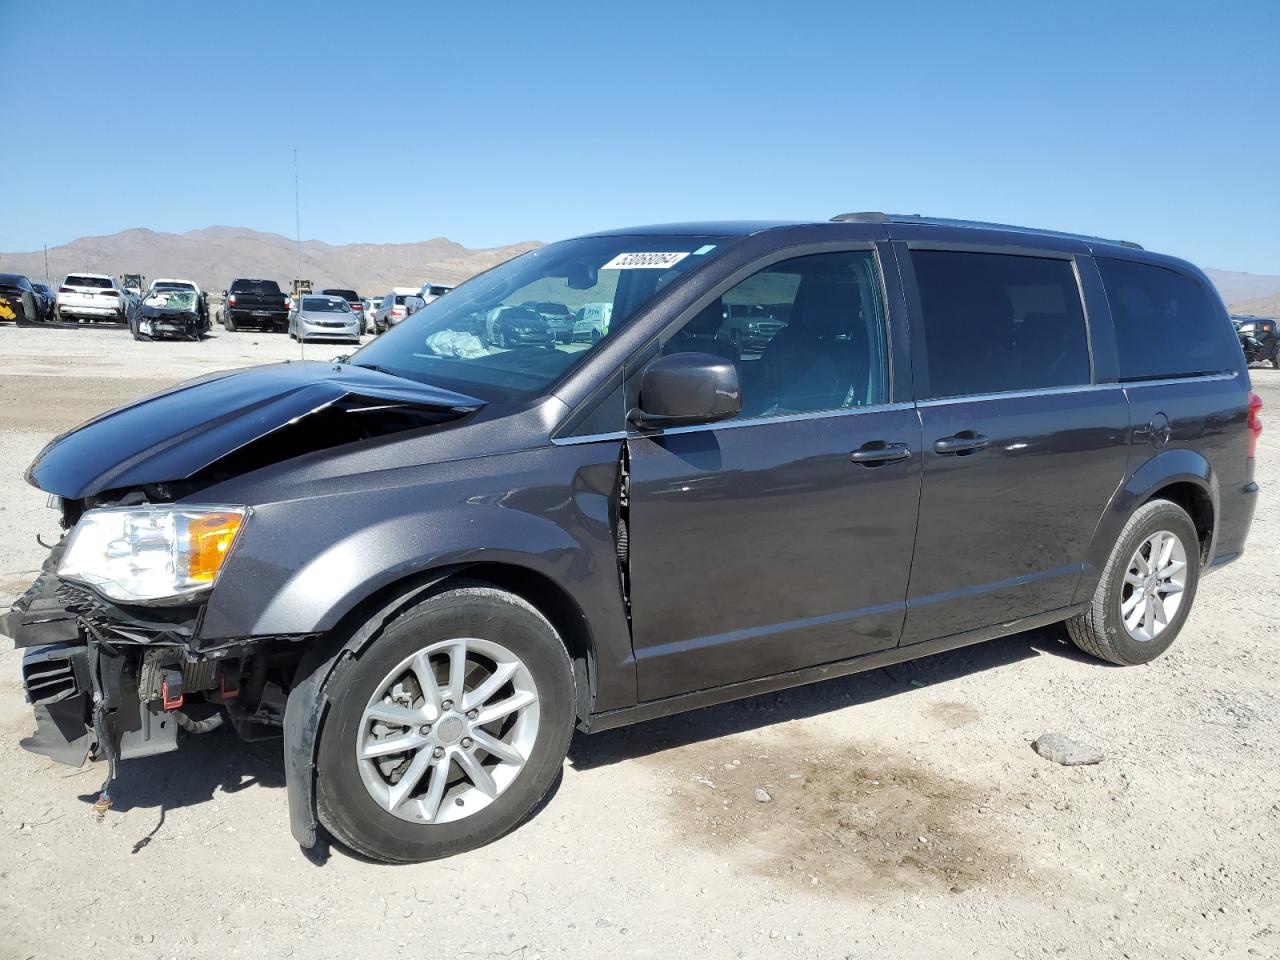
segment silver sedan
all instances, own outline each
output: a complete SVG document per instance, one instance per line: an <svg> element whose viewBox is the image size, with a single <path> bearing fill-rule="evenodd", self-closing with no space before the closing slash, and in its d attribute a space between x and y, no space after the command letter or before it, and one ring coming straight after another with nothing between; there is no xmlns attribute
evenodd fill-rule
<svg viewBox="0 0 1280 960"><path fill-rule="evenodd" d="M362 319L352 311L346 300L338 296L304 294L291 310L288 328L290 336L303 342L314 339L338 339L359 342L362 331Z"/></svg>

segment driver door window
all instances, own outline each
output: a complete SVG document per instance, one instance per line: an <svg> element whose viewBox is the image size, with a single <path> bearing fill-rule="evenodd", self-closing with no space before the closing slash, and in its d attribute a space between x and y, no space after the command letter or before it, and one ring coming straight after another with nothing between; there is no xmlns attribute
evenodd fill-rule
<svg viewBox="0 0 1280 960"><path fill-rule="evenodd" d="M731 359L738 368L743 396L742 418L770 417L869 406L888 402L888 373L885 312L874 251L860 250L810 255L775 263L742 281L700 311L663 343L662 353L703 352Z"/></svg>

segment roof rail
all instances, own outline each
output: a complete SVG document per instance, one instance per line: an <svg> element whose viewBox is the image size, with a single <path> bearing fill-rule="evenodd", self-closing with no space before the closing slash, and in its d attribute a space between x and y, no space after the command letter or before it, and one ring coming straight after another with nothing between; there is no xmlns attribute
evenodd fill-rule
<svg viewBox="0 0 1280 960"><path fill-rule="evenodd" d="M1116 240L1095 236L984 221L931 217L916 214L904 215L879 212L855 212L836 215L830 219L835 222L911 223L981 229L997 229L1087 241L1110 243L1138 250L1144 249L1139 243L1125 240Z"/></svg>

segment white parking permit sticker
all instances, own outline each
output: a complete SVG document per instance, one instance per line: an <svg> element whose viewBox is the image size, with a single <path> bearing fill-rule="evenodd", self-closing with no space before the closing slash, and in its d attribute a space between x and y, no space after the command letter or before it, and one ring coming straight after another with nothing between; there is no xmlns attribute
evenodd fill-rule
<svg viewBox="0 0 1280 960"><path fill-rule="evenodd" d="M639 269L665 269L672 266L689 255L687 252L637 252L633 253L620 253L599 269L606 270Z"/></svg>

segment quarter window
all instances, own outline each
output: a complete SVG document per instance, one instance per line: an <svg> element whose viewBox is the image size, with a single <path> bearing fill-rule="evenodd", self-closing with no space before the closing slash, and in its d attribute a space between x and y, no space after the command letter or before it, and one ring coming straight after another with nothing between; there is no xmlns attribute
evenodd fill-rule
<svg viewBox="0 0 1280 960"><path fill-rule="evenodd" d="M884 308L874 251L864 250L811 255L779 262L743 280L700 311L663 344L662 353L705 352L732 359L738 368L743 396L742 417L764 417L856 407L887 402L888 374Z"/></svg>
<svg viewBox="0 0 1280 960"><path fill-rule="evenodd" d="M967 252L915 250L910 253L920 295L928 373L927 399L1089 384L1091 375L1087 330L1076 277L1070 260Z"/></svg>
<svg viewBox="0 0 1280 960"><path fill-rule="evenodd" d="M1239 350L1200 284L1175 271L1144 263L1101 258L1097 261L1115 325L1120 379L1126 381L1163 378L1220 372L1234 368Z"/></svg>

